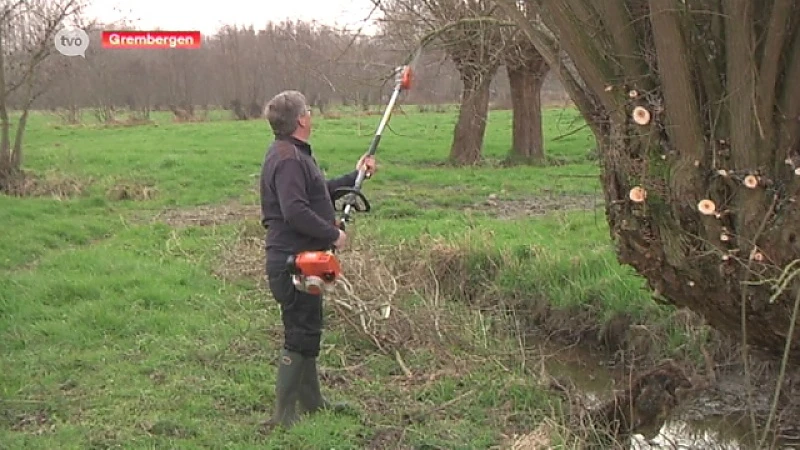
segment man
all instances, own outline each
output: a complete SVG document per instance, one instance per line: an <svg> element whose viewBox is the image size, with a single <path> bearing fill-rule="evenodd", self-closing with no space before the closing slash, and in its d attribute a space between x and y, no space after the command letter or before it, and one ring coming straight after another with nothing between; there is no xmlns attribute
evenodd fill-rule
<svg viewBox="0 0 800 450"><path fill-rule="evenodd" d="M336 188L355 184L359 168L364 167L370 175L376 172L374 157L362 156L352 173L326 181L313 156L309 140L312 128L311 112L302 93L292 90L282 92L270 100L265 109L265 114L275 137L266 154L262 168L260 187L263 226L267 229L266 242L266 272L270 290L280 306L284 332L284 341L278 368L276 386L276 404L273 416L265 424L266 429L279 424L288 428L304 413L323 409L346 410L347 404L332 405L321 395L317 366L323 322L322 297L296 290L286 266L287 257L304 251L342 249L348 237L335 223L335 212L331 195Z"/></svg>

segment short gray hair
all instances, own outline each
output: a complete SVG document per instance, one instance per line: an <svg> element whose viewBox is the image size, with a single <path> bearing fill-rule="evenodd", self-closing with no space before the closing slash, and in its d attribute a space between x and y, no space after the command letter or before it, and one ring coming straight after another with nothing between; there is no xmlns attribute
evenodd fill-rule
<svg viewBox="0 0 800 450"><path fill-rule="evenodd" d="M287 136L292 134L297 128L297 119L305 115L308 109L305 96L301 92L294 90L287 90L278 94L267 103L264 113L273 131L276 136Z"/></svg>

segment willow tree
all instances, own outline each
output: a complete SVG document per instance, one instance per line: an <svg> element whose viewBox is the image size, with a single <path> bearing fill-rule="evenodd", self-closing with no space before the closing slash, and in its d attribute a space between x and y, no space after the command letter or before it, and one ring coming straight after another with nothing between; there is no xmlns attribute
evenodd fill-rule
<svg viewBox="0 0 800 450"><path fill-rule="evenodd" d="M480 161L487 120L491 84L506 56L504 51L507 44L504 28L514 28L493 18L498 9L495 0L386 0L378 2L385 16L384 23L395 33L415 34L415 41L420 42L423 47L440 49L446 54L457 70L462 84L461 99L458 120L455 127L449 158L454 164L473 164Z"/></svg>
<svg viewBox="0 0 800 450"><path fill-rule="evenodd" d="M516 21L561 78L595 135L602 155L602 179L607 206L607 218L620 261L631 265L648 280L659 299L700 312L713 326L777 355L787 352L792 362L800 362L800 333L794 333L800 296L800 205L800 87L800 9L794 0L521 0L526 6L538 9L535 21L515 13ZM500 0L508 13L518 12L519 0Z"/></svg>
<svg viewBox="0 0 800 450"><path fill-rule="evenodd" d="M512 161L522 161L539 162L544 160L545 156L542 119L541 92L546 76L549 72L550 68L546 61L530 42L520 33L515 33L511 38L510 44L506 50L505 65L509 82L512 105L512 148L509 156Z"/></svg>

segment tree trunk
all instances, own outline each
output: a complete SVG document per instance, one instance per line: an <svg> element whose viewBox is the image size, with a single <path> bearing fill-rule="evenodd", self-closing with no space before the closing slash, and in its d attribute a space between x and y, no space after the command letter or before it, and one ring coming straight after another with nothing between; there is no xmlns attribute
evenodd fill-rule
<svg viewBox="0 0 800 450"><path fill-rule="evenodd" d="M488 116L488 109L490 89L490 85L496 69L490 71L476 70L469 68L462 68L461 73L463 86L460 109L450 153L450 162L459 165L470 165L480 162L482 154L482 148Z"/></svg>
<svg viewBox="0 0 800 450"><path fill-rule="evenodd" d="M800 323L797 312L800 299L800 91L795 84L800 75L800 8L793 8L793 0L697 2L669 0L606 0L592 3L579 0L555 2L532 1L553 36L515 16L552 68L557 66L564 83L595 134L601 152L607 218L620 261L631 266L648 281L658 301L686 307L703 315L713 327L779 358L786 352L791 363L800 364ZM562 64L562 51L569 56L568 64ZM517 5L502 0L512 12Z"/></svg>
<svg viewBox="0 0 800 450"><path fill-rule="evenodd" d="M770 278L776 281L781 277L781 271L800 256L800 244L797 239L800 212L792 200L800 194L796 188L786 198L774 197L780 210L767 220L757 240L757 247L749 246L740 237L729 210L723 210L721 219L713 216L699 218L696 208L669 206L679 204L664 182L653 176L653 171L676 171L675 165L644 163L621 156L634 150L627 142L636 138L633 132L623 123L611 123L609 136L601 147L606 169L604 176L608 220L620 262L630 265L646 278L657 299L681 307L687 307L705 317L712 326L734 336L745 337L749 343L779 357L783 352L798 290L797 284L789 284L786 293L773 291L774 283L764 282ZM713 186L685 193L693 197L708 197L718 201L730 195L730 186L721 180ZM647 197L645 205L629 201L630 191L637 186L644 187ZM800 363L800 335L795 331L792 340L791 359ZM779 300L772 305L769 298L777 292ZM770 197L764 207L769 210L774 200ZM635 168L640 169L641 176L634 173ZM744 283L763 283L750 286Z"/></svg>
<svg viewBox="0 0 800 450"><path fill-rule="evenodd" d="M5 60L4 54L5 50L2 31L0 33L0 192L8 189L12 179L16 174L16 170L12 163L11 145L10 136L10 121L8 111L6 87Z"/></svg>
<svg viewBox="0 0 800 450"><path fill-rule="evenodd" d="M23 141L30 110L30 105L26 105L21 115L17 125L11 161L12 161L12 167L16 170L21 170L23 159Z"/></svg>
<svg viewBox="0 0 800 450"><path fill-rule="evenodd" d="M510 86L513 114L513 142L510 157L512 161L522 161L539 162L543 161L545 156L541 112L541 90L549 67L540 55L533 53L536 57L517 65L507 65L507 72Z"/></svg>

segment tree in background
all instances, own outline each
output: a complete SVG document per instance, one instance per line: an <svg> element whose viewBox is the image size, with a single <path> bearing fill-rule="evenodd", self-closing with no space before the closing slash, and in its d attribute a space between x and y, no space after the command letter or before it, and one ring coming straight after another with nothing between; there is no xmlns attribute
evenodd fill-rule
<svg viewBox="0 0 800 450"><path fill-rule="evenodd" d="M0 191L13 192L20 181L23 158L23 144L26 125L31 106L45 91L50 84L50 80L59 73L50 57L55 49L53 44L56 33L69 21L77 18L84 4L77 0L1 0L0 5ZM13 138L11 124L12 120L9 113L12 109L20 112Z"/></svg>
<svg viewBox="0 0 800 450"><path fill-rule="evenodd" d="M509 82L513 114L512 123L512 147L509 157L510 162L543 162L545 158L542 117L541 91L550 67L528 39L522 33L515 33L506 52L505 64Z"/></svg>
<svg viewBox="0 0 800 450"><path fill-rule="evenodd" d="M504 61L506 41L502 28L492 17L497 7L491 0L388 0L380 3L386 25L393 33L416 36L422 46L440 48L453 63L459 74L462 85L460 106L449 158L454 164L473 164L480 161L488 114L491 83Z"/></svg>
<svg viewBox="0 0 800 450"><path fill-rule="evenodd" d="M384 0L375 2L383 10L386 35L413 36L414 45L422 45L426 52L434 49L445 53L457 70L462 86L459 113L449 158L454 164L473 164L480 161L489 108L491 87L500 68L505 65L511 92L514 125L510 161L540 161L544 159L541 119L541 90L549 68L531 43L520 35L519 29L503 17L502 11L494 0Z"/></svg>
<svg viewBox="0 0 800 450"><path fill-rule="evenodd" d="M102 48L99 43L101 29L133 29L130 23L98 24L86 29L92 43L87 50L85 59L56 55L41 64L59 66L55 71L40 70L39 74L58 73L57 77L36 77L33 85L38 94L31 108L54 110L66 124L79 124L87 111L102 124L148 122L152 111L172 111L176 121L203 120L209 110L225 108L238 120L261 119L264 100L284 89L300 89L307 93L310 102L324 114L337 114L328 105L356 106L368 113L371 108L382 108L388 100L392 71L419 46L420 39L429 34L431 42L415 62L416 75L413 88L403 101L403 105L417 104L423 110L446 111L445 104L466 102L468 107L461 110L462 124L455 131L450 154L453 161L479 161L482 157L482 141L490 102L500 109L509 104L515 111L514 151L528 161L540 145L536 144L538 106L524 107L529 102L536 102L538 95L510 95L509 77L520 75L514 85L517 91L524 82L536 82L536 77L522 77L523 70L500 71L503 65L521 68L529 63L531 45L520 38L520 30L506 19L498 18L498 8L487 2L466 2L463 12L434 17L419 0L402 0L402 6L381 2L381 8L393 12L380 19L384 25L378 34L372 35L302 21L267 22L262 26L242 27L224 26L216 33L205 36L201 49L177 49L160 52L133 49L122 52ZM494 76L481 78L481 61L476 60L474 68L463 62L479 56L492 64ZM474 74L467 78L475 82L470 95L465 95L462 71ZM563 91L556 77L550 77L549 92L559 95ZM490 45L480 39L499 36L500 42ZM448 13L447 0L440 0L442 14ZM457 46L461 55L455 61L451 56ZM460 47L455 45L462 38L470 40ZM23 90L18 89L10 96L17 99ZM433 0L425 0L431 7L440 4ZM408 13L400 13L414 5L418 5ZM491 51L483 57L480 49ZM483 8L474 13L475 4ZM525 89L531 94L537 87Z"/></svg>

